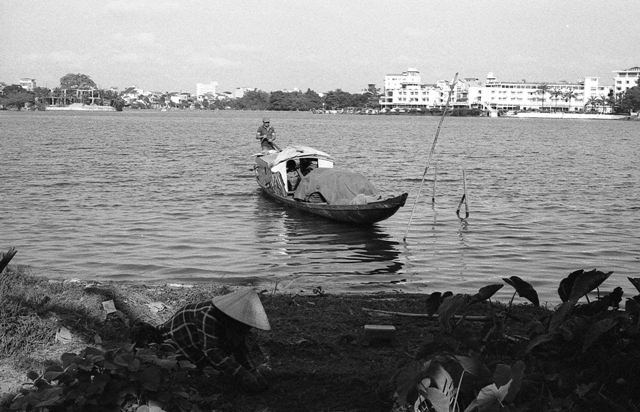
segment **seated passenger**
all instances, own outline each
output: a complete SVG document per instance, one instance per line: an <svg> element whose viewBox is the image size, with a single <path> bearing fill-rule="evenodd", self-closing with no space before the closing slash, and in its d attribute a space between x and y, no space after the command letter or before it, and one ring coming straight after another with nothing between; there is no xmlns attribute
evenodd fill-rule
<svg viewBox="0 0 640 412"><path fill-rule="evenodd" d="M299 183L301 178L299 172L297 164L294 160L289 160L286 165L287 173L287 191L294 191L297 187Z"/></svg>
<svg viewBox="0 0 640 412"><path fill-rule="evenodd" d="M313 170L317 168L318 168L318 160L316 159L301 159L300 169L301 169L303 176L305 176Z"/></svg>

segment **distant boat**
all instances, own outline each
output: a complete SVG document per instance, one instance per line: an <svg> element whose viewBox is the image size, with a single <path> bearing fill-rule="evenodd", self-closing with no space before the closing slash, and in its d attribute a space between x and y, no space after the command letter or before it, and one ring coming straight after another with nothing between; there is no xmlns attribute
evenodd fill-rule
<svg viewBox="0 0 640 412"><path fill-rule="evenodd" d="M608 114L596 113L598 114L582 113L551 112L550 113L538 112L518 112L504 117L529 118L536 118L559 119L570 119L593 120L622 120L629 119L629 115Z"/></svg>
<svg viewBox="0 0 640 412"><path fill-rule="evenodd" d="M405 204L408 194L404 193L397 196L381 196L373 186L360 174L345 170L333 169L333 158L327 153L305 146L290 146L280 150L270 150L256 155L256 163L254 167L257 181L264 193L281 204L305 212L340 222L358 224L372 224L386 219L392 216ZM289 170L295 174L297 170L299 180L295 187L289 187L287 165L293 167ZM304 171L304 164L317 161L317 168L310 171Z"/></svg>
<svg viewBox="0 0 640 412"><path fill-rule="evenodd" d="M65 106L46 106L46 111L116 111L116 108L110 106L90 105L86 105L82 103L75 103Z"/></svg>

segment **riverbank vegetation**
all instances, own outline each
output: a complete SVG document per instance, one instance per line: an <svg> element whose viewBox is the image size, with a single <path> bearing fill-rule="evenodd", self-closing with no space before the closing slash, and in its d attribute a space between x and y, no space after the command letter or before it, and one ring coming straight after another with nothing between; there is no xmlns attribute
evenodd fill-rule
<svg viewBox="0 0 640 412"><path fill-rule="evenodd" d="M100 89L90 77L84 74L69 73L60 79L60 86L53 89L36 87L31 92L18 85L9 85L0 90L0 108L20 110L24 108L34 110L44 110L47 105L68 105L72 103L80 103L119 106L126 106L133 109L155 109L166 108L208 110L258 110L263 111L358 110L363 111L380 109L380 89L371 84L361 93L350 93L339 89L323 92L319 92L309 89L305 92L297 91L277 91L267 92L257 89L244 91L241 96L234 96L230 92L220 93L208 93L203 96L193 96L189 93L157 92L138 93L136 88L121 92L110 89ZM593 97L584 103L584 112L589 108L595 111L599 106L604 110L610 108L611 113L627 113L640 111L640 86L635 86L625 92L607 96ZM574 91L549 90L543 83L540 88L543 100L545 93L550 94L556 109L559 100L570 101L576 97ZM458 110L457 115L469 115L464 111Z"/></svg>
<svg viewBox="0 0 640 412"><path fill-rule="evenodd" d="M562 302L557 308L540 307L535 289L520 277L504 278L504 284L488 285L473 296L433 291L429 295L395 293L363 295L335 295L319 286L310 290L295 290L279 284L259 291L273 329L269 332L255 331L251 346L271 385L264 393L248 394L211 370L199 371L175 359L165 347L134 348L129 336L137 320L159 325L181 306L231 291L224 286L203 284L192 287L52 280L36 276L25 266L10 266L0 274L0 411L18 410L49 411L75 410L110 411L186 410L199 411L474 411L636 411L640 400L640 348L638 279L630 279L630 298L624 299L621 287L605 293L609 272L577 270L560 281L559 297ZM490 297L502 287L513 289L511 302L493 302ZM388 333L368 340L365 325L383 325Z"/></svg>

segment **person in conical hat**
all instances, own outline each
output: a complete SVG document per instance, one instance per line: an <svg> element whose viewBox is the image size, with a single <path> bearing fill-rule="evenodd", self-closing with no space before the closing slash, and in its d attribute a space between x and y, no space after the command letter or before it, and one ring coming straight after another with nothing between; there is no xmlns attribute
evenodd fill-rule
<svg viewBox="0 0 640 412"><path fill-rule="evenodd" d="M252 288L243 288L227 295L219 296L204 302L189 304L180 309L166 322L158 328L165 341L175 346L178 352L199 367L211 366L237 381L250 391L257 392L267 389L267 382L253 362L246 341L252 327L267 331L271 329L266 313L258 295Z"/></svg>

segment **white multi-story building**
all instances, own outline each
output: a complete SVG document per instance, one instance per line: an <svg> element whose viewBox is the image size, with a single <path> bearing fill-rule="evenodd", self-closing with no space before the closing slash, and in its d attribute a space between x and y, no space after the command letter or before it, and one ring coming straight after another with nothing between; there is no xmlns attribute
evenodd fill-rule
<svg viewBox="0 0 640 412"><path fill-rule="evenodd" d="M379 102L382 109L424 109L433 107L439 105L442 98L442 94L435 84L423 84L418 70L414 68L410 68L401 74L390 74L385 76L384 86L384 90L380 98Z"/></svg>
<svg viewBox="0 0 640 412"><path fill-rule="evenodd" d="M256 91L258 90L257 88L241 87L237 87L236 89L235 87L233 94L233 98L242 98L246 92L252 91Z"/></svg>
<svg viewBox="0 0 640 412"><path fill-rule="evenodd" d="M212 82L208 83L197 83L196 86L196 96L199 97L204 95L207 94L215 95L218 86L218 82Z"/></svg>
<svg viewBox="0 0 640 412"><path fill-rule="evenodd" d="M36 87L36 79L28 78L21 78L19 82L20 86L24 89L28 91L33 91Z"/></svg>
<svg viewBox="0 0 640 412"><path fill-rule="evenodd" d="M600 86L598 77L587 77L572 83L566 81L550 82L504 81L498 81L494 74L489 72L485 83L477 86L469 86L468 91L468 101L470 106L484 109L507 110L536 110L548 108L549 110L575 112L584 110L586 105L594 99L602 99L608 97L611 89L606 86Z"/></svg>
<svg viewBox="0 0 640 412"><path fill-rule="evenodd" d="M631 88L639 85L640 75L640 67L634 67L624 70L618 70L614 71L615 75L614 80L614 91L616 95L622 93Z"/></svg>

